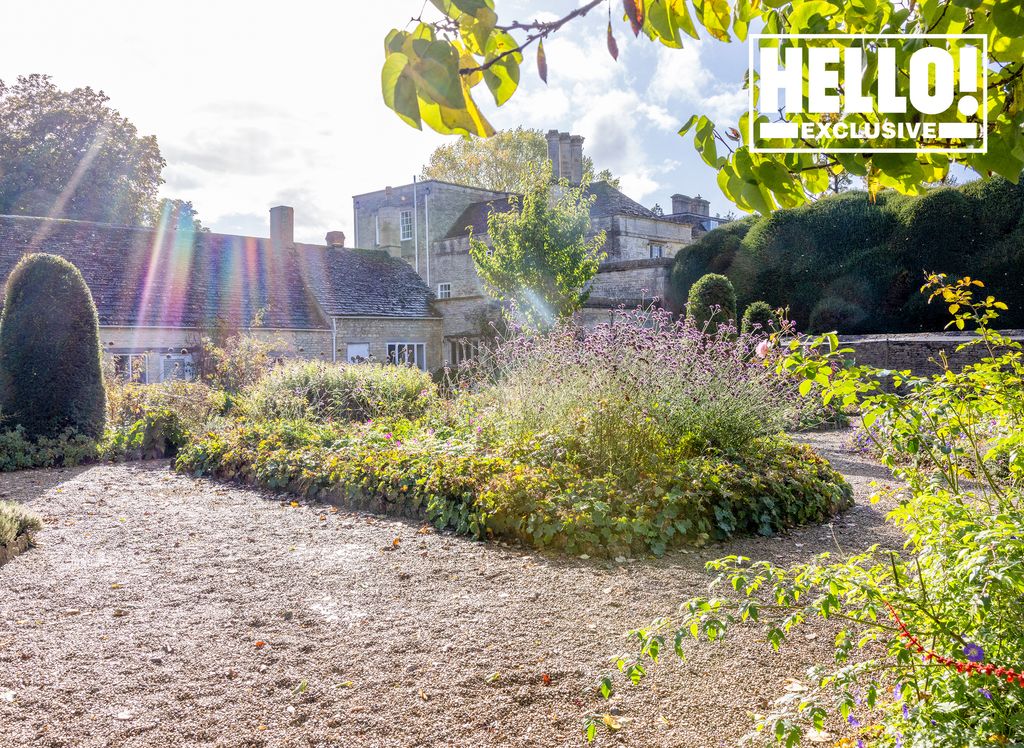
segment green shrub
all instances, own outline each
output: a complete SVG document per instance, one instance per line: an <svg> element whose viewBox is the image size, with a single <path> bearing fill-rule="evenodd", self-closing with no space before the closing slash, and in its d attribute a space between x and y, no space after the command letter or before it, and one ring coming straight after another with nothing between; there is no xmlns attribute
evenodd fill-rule
<svg viewBox="0 0 1024 748"><path fill-rule="evenodd" d="M737 317L736 310L736 295L732 284L725 275L710 273L700 278L690 289L687 307L687 316L698 329L707 330L712 332L721 326L735 323Z"/></svg>
<svg viewBox="0 0 1024 748"><path fill-rule="evenodd" d="M1008 328L1024 327L1024 285L1019 280L1019 268L1024 257L1024 183L1015 185L999 177L975 181L960 187L935 189L917 197L883 191L872 201L866 192L853 191L826 197L800 207L721 226L676 253L670 280L669 300L683 299L700 276L709 272L723 274L733 282L741 308L761 298L774 308L788 308L790 318L801 331L809 329L812 314L824 300L834 298L819 309L819 330L826 320L839 320L843 333L908 332L943 329L942 305L926 305L917 292L927 271L986 277L990 291L1010 306L1001 319ZM848 305L857 305L865 314L855 313Z"/></svg>
<svg viewBox="0 0 1024 748"><path fill-rule="evenodd" d="M777 329L779 321L775 311L769 304L763 301L756 301L749 305L744 312L742 319L741 332L747 334L767 335Z"/></svg>
<svg viewBox="0 0 1024 748"><path fill-rule="evenodd" d="M867 311L857 304L847 300L830 296L821 299L815 306L811 313L807 329L812 332L845 331L855 331L868 317Z"/></svg>
<svg viewBox="0 0 1024 748"><path fill-rule="evenodd" d="M878 490L893 506L886 519L905 536L904 542L875 544L853 553L825 553L792 567L733 555L708 563L720 596L686 601L673 616L634 633L641 654L624 658L622 668L635 684L646 672L647 661L668 648L682 654L684 638L718 641L740 625L759 626L775 650L794 640L803 643L799 625L811 620L827 620L835 635L829 655L806 671L798 698L780 697L769 713L757 717L756 731L789 746L817 742L824 729L846 735L835 745L908 746L955 748L1024 744L1024 628L1024 428L1024 345L993 330L1005 307L970 277L951 283L942 276L930 276L925 287L951 309L957 329L974 329L981 359L954 371L943 358L940 372L926 376L845 365L835 336L796 339L779 365L821 388L822 396L858 405L863 435L869 439L896 480ZM603 692L611 695L610 679Z"/></svg>
<svg viewBox="0 0 1024 748"><path fill-rule="evenodd" d="M96 441L79 433L69 430L55 437L40 437L36 439L29 439L20 425L14 429L0 431L0 473L26 469L75 466L95 459L97 455L97 445Z"/></svg>
<svg viewBox="0 0 1024 748"><path fill-rule="evenodd" d="M386 432L381 424L314 424L307 421L241 422L204 434L180 452L176 464L179 470L320 498L332 498L351 507L420 518L474 537L515 539L539 548L598 555L638 552L664 553L668 548L697 544L739 533L773 534L787 527L826 518L851 504L851 490L837 473L807 447L783 441L760 440L742 458L713 455L665 458L667 468L624 490L618 474L587 474L570 462L557 459L527 460L520 449L494 450L474 440L472 428L455 438L410 424L400 430ZM541 442L531 446L547 455Z"/></svg>
<svg viewBox="0 0 1024 748"><path fill-rule="evenodd" d="M249 418L259 420L294 419L357 421L379 418L418 418L437 400L437 389L429 374L413 367L378 364L336 364L294 361L276 368L247 390L238 405Z"/></svg>
<svg viewBox="0 0 1024 748"><path fill-rule="evenodd" d="M21 535L27 533L31 541L32 534L42 529L42 523L39 517L18 503L11 501L0 501L0 546L8 545Z"/></svg>
<svg viewBox="0 0 1024 748"><path fill-rule="evenodd" d="M94 439L103 434L105 399L101 370L97 314L90 292L78 270L64 259L52 255L34 254L23 258L9 275L0 323L0 410L8 426L21 426L29 439L57 437L68 429Z"/></svg>

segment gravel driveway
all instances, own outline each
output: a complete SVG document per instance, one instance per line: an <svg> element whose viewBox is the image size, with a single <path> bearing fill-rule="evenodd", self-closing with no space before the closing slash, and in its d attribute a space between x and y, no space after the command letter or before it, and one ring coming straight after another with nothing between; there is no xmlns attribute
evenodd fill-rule
<svg viewBox="0 0 1024 748"><path fill-rule="evenodd" d="M47 521L38 546L0 569L0 746L579 746L581 715L595 708L614 709L627 727L598 745L731 747L750 726L748 712L766 707L812 660L830 657L829 636L811 636L776 655L755 633L744 631L715 647L689 645L687 662L667 657L642 686L626 689L610 706L594 695L593 684L624 645L623 632L672 610L680 600L705 591L704 560L732 552L790 562L839 545L850 550L897 539L881 521L884 508L861 503L834 524L794 531L782 538L745 540L663 559L616 562L558 558L423 530L414 523L284 502L279 497L176 475L160 462L0 475L0 494L27 503ZM843 450L843 433L807 437L848 475L863 503L871 478L885 479L880 468Z"/></svg>

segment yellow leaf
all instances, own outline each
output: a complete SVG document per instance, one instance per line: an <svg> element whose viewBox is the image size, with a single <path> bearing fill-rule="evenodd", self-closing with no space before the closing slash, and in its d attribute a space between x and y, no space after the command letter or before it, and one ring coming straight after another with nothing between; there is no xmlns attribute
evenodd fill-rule
<svg viewBox="0 0 1024 748"><path fill-rule="evenodd" d="M621 724L617 718L613 715L609 714L604 714L602 717L602 721L610 730L615 731L621 729Z"/></svg>

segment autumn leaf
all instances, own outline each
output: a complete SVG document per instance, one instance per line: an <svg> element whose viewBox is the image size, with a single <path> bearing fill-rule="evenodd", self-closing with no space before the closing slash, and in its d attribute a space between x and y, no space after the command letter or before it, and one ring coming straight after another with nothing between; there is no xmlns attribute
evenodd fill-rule
<svg viewBox="0 0 1024 748"><path fill-rule="evenodd" d="M547 673L542 673L542 681L543 685L548 686L552 685L552 680L551 676Z"/></svg>
<svg viewBox="0 0 1024 748"><path fill-rule="evenodd" d="M298 502L293 500L293 501L290 502L290 506L294 508L299 506L299 504Z"/></svg>
<svg viewBox="0 0 1024 748"><path fill-rule="evenodd" d="M259 640L255 642L255 647L258 649L263 648L266 644L266 642L262 640Z"/></svg>
<svg viewBox="0 0 1024 748"><path fill-rule="evenodd" d="M619 720L612 714L604 714L602 717L602 722L612 731L618 731L622 726Z"/></svg>
<svg viewBox="0 0 1024 748"><path fill-rule="evenodd" d="M547 63L543 45L543 40L541 40L538 45L537 54L537 64L539 77L546 85L547 81Z"/></svg>
<svg viewBox="0 0 1024 748"><path fill-rule="evenodd" d="M618 46L613 33L611 22L609 22L607 30L607 44L608 50L613 59L617 61L619 53Z"/></svg>
<svg viewBox="0 0 1024 748"><path fill-rule="evenodd" d="M486 678L486 683L494 683L500 679L500 673L494 672Z"/></svg>
<svg viewBox="0 0 1024 748"><path fill-rule="evenodd" d="M644 0L624 0L625 12L635 36L638 36L643 25L644 21Z"/></svg>

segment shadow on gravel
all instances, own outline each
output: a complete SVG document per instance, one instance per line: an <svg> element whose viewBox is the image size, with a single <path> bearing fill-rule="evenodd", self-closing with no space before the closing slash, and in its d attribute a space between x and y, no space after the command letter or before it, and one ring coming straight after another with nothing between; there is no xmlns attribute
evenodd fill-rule
<svg viewBox="0 0 1024 748"><path fill-rule="evenodd" d="M6 473L0 473L0 500L9 500L21 502L29 502L37 498L46 492L92 469L96 465L84 465L71 468L56 468L18 471Z"/></svg>

